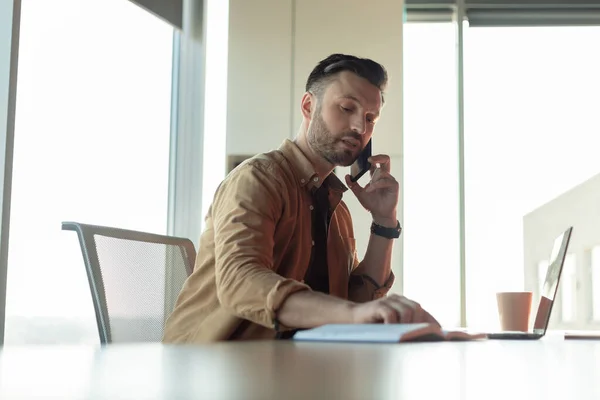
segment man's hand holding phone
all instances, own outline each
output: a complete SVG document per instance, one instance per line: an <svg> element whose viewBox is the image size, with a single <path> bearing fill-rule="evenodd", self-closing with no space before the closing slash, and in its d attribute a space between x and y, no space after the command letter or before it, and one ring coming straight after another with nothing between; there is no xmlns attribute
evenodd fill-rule
<svg viewBox="0 0 600 400"><path fill-rule="evenodd" d="M349 175L346 176L346 182L361 204L366 209L372 214L373 219L377 224L388 227L395 227L397 223L396 211L399 195L399 184L390 172L391 168L389 156L381 154L377 155L371 156L366 159L369 164L369 170L371 174L371 179L369 183L363 187L358 182L357 174ZM357 160L355 171L360 169L359 161ZM367 171L362 170L358 173L364 173ZM370 153L370 141L368 145Z"/></svg>

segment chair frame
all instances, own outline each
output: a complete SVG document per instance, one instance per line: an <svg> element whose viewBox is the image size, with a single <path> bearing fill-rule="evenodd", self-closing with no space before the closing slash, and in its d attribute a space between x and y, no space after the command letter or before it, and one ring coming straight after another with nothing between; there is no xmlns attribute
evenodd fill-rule
<svg viewBox="0 0 600 400"><path fill-rule="evenodd" d="M182 246L184 254L181 255L190 262L186 267L188 276L192 273L196 256L195 247L189 239L185 238L156 234L119 228L66 221L62 223L62 230L76 232L78 236L92 296L101 345L112 343L109 313L105 295L103 278L97 251L95 246L94 235L99 235L119 239L130 240L139 242L154 243L178 246Z"/></svg>

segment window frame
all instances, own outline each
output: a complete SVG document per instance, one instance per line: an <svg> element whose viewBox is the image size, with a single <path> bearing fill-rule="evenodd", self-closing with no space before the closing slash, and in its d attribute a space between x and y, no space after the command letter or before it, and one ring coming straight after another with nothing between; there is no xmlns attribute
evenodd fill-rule
<svg viewBox="0 0 600 400"><path fill-rule="evenodd" d="M19 38L21 11L21 0L0 0L0 41L0 104L2 108L0 112L0 124L4 129L0 129L0 146L4 151L0 152L0 174L3 178L0 182L2 193L1 199L0 230L0 347L4 344L6 300L8 250L9 238L13 157L16 100Z"/></svg>

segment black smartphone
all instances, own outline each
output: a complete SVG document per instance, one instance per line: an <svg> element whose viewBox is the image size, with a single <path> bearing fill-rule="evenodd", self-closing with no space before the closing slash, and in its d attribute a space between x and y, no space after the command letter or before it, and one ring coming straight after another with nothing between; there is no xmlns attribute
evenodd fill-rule
<svg viewBox="0 0 600 400"><path fill-rule="evenodd" d="M367 160L372 156L371 138L366 146L361 152L359 156L356 161L352 164L351 168L350 177L351 175L350 181L354 182L358 181L364 174L370 170L372 164Z"/></svg>

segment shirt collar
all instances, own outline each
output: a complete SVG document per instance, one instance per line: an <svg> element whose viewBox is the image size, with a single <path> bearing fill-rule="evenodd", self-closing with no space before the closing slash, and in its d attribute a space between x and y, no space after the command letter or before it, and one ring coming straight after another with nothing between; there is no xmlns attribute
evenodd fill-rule
<svg viewBox="0 0 600 400"><path fill-rule="evenodd" d="M279 149L290 163L298 182L301 187L305 187L310 191L318 189L324 183L332 190L344 192L348 189L336 175L334 172L330 173L324 180L320 179L312 164L299 147L294 142L289 139L285 139Z"/></svg>

